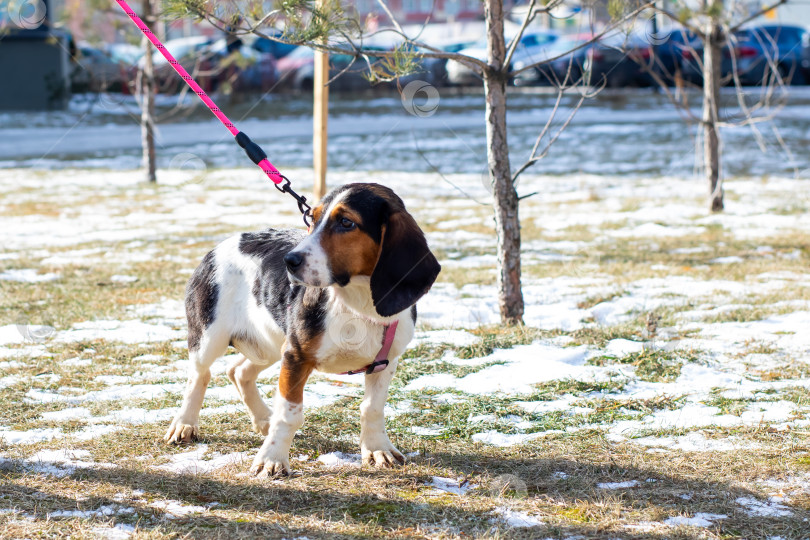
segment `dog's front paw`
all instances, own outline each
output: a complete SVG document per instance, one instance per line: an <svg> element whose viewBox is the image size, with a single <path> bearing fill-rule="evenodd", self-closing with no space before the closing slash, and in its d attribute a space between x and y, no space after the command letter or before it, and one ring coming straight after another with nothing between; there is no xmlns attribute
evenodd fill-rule
<svg viewBox="0 0 810 540"><path fill-rule="evenodd" d="M395 447L391 443L386 436L383 441L382 439L373 444L365 442L361 442L361 452L363 464L372 466L388 468L395 466L403 465L406 463L406 459L402 453Z"/></svg>
<svg viewBox="0 0 810 540"><path fill-rule="evenodd" d="M252 475L264 478L278 476L289 476L291 471L288 452L283 454L271 452L266 452L263 447L254 460L250 470Z"/></svg>
<svg viewBox="0 0 810 540"><path fill-rule="evenodd" d="M199 430L198 425L185 423L181 418L175 418L169 427L164 437L164 441L171 444L186 444L198 440L199 436Z"/></svg>
<svg viewBox="0 0 810 540"><path fill-rule="evenodd" d="M287 476L291 475L291 471L289 461L288 459L277 459L260 460L257 458L253 463L251 470L252 475L262 478L267 478L281 476Z"/></svg>

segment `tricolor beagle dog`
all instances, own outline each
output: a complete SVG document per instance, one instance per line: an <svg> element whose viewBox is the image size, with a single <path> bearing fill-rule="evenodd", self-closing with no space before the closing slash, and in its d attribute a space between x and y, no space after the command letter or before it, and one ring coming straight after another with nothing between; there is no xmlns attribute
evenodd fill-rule
<svg viewBox="0 0 810 540"><path fill-rule="evenodd" d="M197 439L199 414L210 377L210 365L232 345L241 355L226 370L248 409L254 429L267 437L252 465L251 472L267 476L290 473L289 451L293 436L303 423L303 387L313 370L329 373L365 373L365 393L361 406L361 451L364 464L387 466L405 463L405 458L391 443L385 430L383 409L399 357L413 336L416 318L416 302L430 289L441 267L429 249L424 235L397 195L387 187L370 183L355 183L333 190L314 210L309 234L296 230L268 230L231 237L205 256L188 283L186 298L190 374L183 403L165 435L166 442L185 443ZM281 359L282 363L273 411L263 402L255 382L260 372Z"/></svg>

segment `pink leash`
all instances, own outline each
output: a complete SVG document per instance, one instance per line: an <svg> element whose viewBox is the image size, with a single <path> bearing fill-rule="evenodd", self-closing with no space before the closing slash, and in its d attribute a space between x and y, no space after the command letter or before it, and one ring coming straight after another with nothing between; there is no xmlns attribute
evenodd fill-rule
<svg viewBox="0 0 810 540"><path fill-rule="evenodd" d="M235 138L236 142L244 149L247 155L268 177L280 191L290 194L296 201L304 219L305 224L309 225L309 217L310 207L306 202L306 198L295 193L290 187L290 181L277 170L268 160L264 151L244 133L239 131L207 94L172 55L155 35L124 0L115 0L126 14L151 42L179 75L198 96Z"/></svg>

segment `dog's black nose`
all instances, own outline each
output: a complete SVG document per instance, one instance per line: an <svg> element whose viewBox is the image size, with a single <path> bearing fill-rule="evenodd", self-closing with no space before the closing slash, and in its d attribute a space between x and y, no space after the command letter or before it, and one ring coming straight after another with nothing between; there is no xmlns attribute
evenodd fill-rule
<svg viewBox="0 0 810 540"><path fill-rule="evenodd" d="M284 256L284 261L289 271L293 271L300 267L303 262L304 258L301 253L291 252Z"/></svg>

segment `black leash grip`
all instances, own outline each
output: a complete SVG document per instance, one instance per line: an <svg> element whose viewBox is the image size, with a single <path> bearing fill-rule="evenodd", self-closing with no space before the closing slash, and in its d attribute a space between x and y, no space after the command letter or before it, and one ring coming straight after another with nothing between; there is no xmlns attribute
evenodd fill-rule
<svg viewBox="0 0 810 540"><path fill-rule="evenodd" d="M245 152L251 161L258 165L261 161L267 159L267 155L259 145L254 142L243 132L239 132L235 137L236 142L245 150Z"/></svg>

